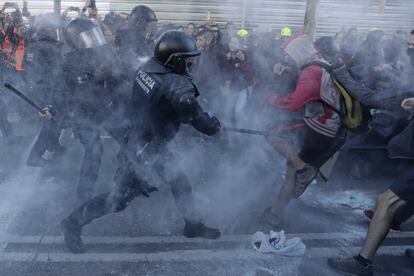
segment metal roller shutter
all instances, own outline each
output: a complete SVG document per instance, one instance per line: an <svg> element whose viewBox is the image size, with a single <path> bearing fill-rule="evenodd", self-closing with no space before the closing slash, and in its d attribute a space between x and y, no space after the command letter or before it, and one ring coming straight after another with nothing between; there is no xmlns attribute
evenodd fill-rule
<svg viewBox="0 0 414 276"><path fill-rule="evenodd" d="M237 0L216 0L204 1L196 0L192 1L184 0L167 0L151 1L121 0L111 0L111 9L118 11L127 12L131 11L133 7L139 4L147 5L156 11L160 22L165 23L185 24L189 22L201 23L206 16L206 12L210 12L212 17L219 23L230 21L237 22L241 22L243 9L243 1Z"/></svg>
<svg viewBox="0 0 414 276"><path fill-rule="evenodd" d="M400 0L387 0L384 11L381 11L379 0L349 0L345 1L339 0L320 0L318 15L318 19L317 32L318 36L332 34L336 32L343 26L351 27L352 26L358 27L358 30L364 33L374 28L379 28L389 32L395 32L398 28L407 32L414 28L414 1Z"/></svg>
<svg viewBox="0 0 414 276"><path fill-rule="evenodd" d="M53 0L28 0L28 6L29 10L32 15L36 15L41 14L53 12L53 8L54 2ZM85 2L84 0L74 0L70 1L62 0L62 12L67 8L71 6L76 7L83 7ZM97 7L104 15L110 11L110 0L96 0ZM17 2L20 8L24 7L23 6L23 0L0 0L0 6L2 6L4 2Z"/></svg>
<svg viewBox="0 0 414 276"><path fill-rule="evenodd" d="M99 11L103 15L110 11L129 12L135 6L141 4L150 6L157 12L160 23L185 24L189 22L202 23L208 11L219 24L229 21L235 22L237 27L241 27L242 18L245 13L245 23L247 28L263 25L269 25L275 30L287 25L298 29L302 28L305 12L306 0L173 0L96 0ZM400 29L408 31L414 28L414 1L400 0L387 0L384 11L380 10L380 0L320 0L318 12L318 23L317 36L334 34L343 26L357 26L363 33L372 28L380 28L390 32ZM53 11L53 0L28 0L31 13L36 14ZM83 7L84 0L74 0L70 1L62 0L62 9L72 6ZM22 0L17 1L22 7ZM5 2L5 0L0 0L0 4Z"/></svg>

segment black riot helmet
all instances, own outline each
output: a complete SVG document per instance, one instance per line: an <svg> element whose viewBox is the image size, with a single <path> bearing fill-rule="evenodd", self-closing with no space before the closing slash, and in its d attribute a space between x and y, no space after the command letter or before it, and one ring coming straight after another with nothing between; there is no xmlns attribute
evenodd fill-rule
<svg viewBox="0 0 414 276"><path fill-rule="evenodd" d="M94 20L86 18L75 18L67 24L64 30L63 34L66 44L73 50L79 50L97 47L107 44L103 32L99 26Z"/></svg>
<svg viewBox="0 0 414 276"><path fill-rule="evenodd" d="M163 34L158 40L155 46L154 55L157 60L166 66L173 69L177 73L188 76L191 76L191 68L193 64L193 58L200 55L200 52L197 48L196 42L192 37L187 34L183 32L177 31L168 31Z"/></svg>
<svg viewBox="0 0 414 276"><path fill-rule="evenodd" d="M34 29L34 38L38 40L49 40L59 42L62 40L63 20L60 15L50 14L43 15L36 17L33 25Z"/></svg>
<svg viewBox="0 0 414 276"><path fill-rule="evenodd" d="M145 23L153 22L157 22L157 18L155 12L150 8L146 6L142 5L137 5L139 6L134 7L130 14L128 18L128 24L132 26L136 26L145 25Z"/></svg>

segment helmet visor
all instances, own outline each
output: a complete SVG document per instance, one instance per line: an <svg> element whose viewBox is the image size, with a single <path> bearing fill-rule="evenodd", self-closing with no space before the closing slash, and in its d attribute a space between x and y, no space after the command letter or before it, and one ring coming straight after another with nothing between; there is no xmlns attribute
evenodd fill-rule
<svg viewBox="0 0 414 276"><path fill-rule="evenodd" d="M77 44L76 47L80 49L91 48L92 48L104 45L107 43L104 35L101 29L97 26L96 27L80 33L79 35L79 39L77 39L75 44Z"/></svg>

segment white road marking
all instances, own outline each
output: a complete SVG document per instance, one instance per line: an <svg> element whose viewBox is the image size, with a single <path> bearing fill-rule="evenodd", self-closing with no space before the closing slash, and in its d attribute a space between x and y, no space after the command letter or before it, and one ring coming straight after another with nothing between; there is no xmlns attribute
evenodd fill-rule
<svg viewBox="0 0 414 276"><path fill-rule="evenodd" d="M355 247L355 246L349 247L340 247L342 248L334 247L317 247L307 248L306 255L313 258L326 258L338 256L347 256L354 255L358 254L361 249L361 246ZM399 246L381 246L377 255L382 255L399 256L404 255L405 249L410 248L410 245L401 245Z"/></svg>
<svg viewBox="0 0 414 276"><path fill-rule="evenodd" d="M225 260L244 259L248 260L257 259L270 260L273 262L274 255L268 254L261 254L251 250L241 249L243 250L181 250L164 252L150 253L86 253L82 254L62 253L39 253L36 257L36 252L30 253L4 253L0 254L0 261L25 261L48 262L139 262L143 261L148 262L171 261L188 261L186 262L205 260ZM278 260L282 263L286 261L287 257L282 257Z"/></svg>
<svg viewBox="0 0 414 276"><path fill-rule="evenodd" d="M0 261L45 262L73 262L77 263L84 262L162 262L171 261L190 262L206 260L219 260L223 261L238 260L263 260L272 262L272 264L279 263L286 264L289 259L289 265L295 264L295 260L297 262L302 258L296 257L286 257L270 253L259 253L251 249L229 249L211 250L201 249L199 250L180 250L152 253L86 253L82 254L60 253L39 253L35 252L27 253L17 253L13 252L9 253L0 253ZM305 256L308 258L325 258L345 255L349 256L357 253L360 247L347 247L346 250L340 248L324 247L307 249ZM391 255L398 256L403 255L404 250L410 246L382 246L379 251L379 255Z"/></svg>
<svg viewBox="0 0 414 276"><path fill-rule="evenodd" d="M232 242L250 242L251 235L225 235L217 240L209 240L198 238L190 239L183 236L152 236L130 237L108 236L83 236L83 242L91 244L143 244L154 243L158 244L167 243L209 243ZM361 239L365 237L366 232L358 232L354 233L311 233L287 234L287 238L299 237L303 240L348 240ZM8 235L2 235L0 238L0 243L39 243L39 240L42 239L41 244L63 244L63 236L30 236ZM401 232L399 233L390 233L387 238L414 238L414 232Z"/></svg>

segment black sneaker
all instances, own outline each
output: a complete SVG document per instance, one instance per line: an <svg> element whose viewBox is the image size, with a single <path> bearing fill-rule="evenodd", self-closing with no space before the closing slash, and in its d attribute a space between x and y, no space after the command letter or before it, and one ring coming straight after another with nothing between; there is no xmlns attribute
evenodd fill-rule
<svg viewBox="0 0 414 276"><path fill-rule="evenodd" d="M339 272L341 272L347 275L366 276L372 276L373 274L373 267L371 264L365 267L360 264L356 259L355 257L349 257L347 258L329 258L328 261L327 261L330 267Z"/></svg>
<svg viewBox="0 0 414 276"><path fill-rule="evenodd" d="M271 208L269 207L270 208L266 208L261 218L262 222L263 222L270 225L274 228L273 230L277 229L281 227L283 223L283 218L271 212Z"/></svg>
<svg viewBox="0 0 414 276"><path fill-rule="evenodd" d="M297 171L296 170L295 178L295 182L294 197L297 198L301 196L305 191L306 189L318 175L318 170L314 167L306 163L305 167Z"/></svg>
<svg viewBox="0 0 414 276"><path fill-rule="evenodd" d="M219 230L214 228L210 228L206 226L202 223L201 222L195 223L186 222L185 227L183 233L184 236L188 238L194 238L199 237L207 239L218 239L221 235L220 231Z"/></svg>
<svg viewBox="0 0 414 276"><path fill-rule="evenodd" d="M76 253L77 254L85 252L83 244L81 237L82 228L78 223L74 222L69 218L65 218L61 223L61 227L64 234L64 240L67 247L72 253Z"/></svg>

